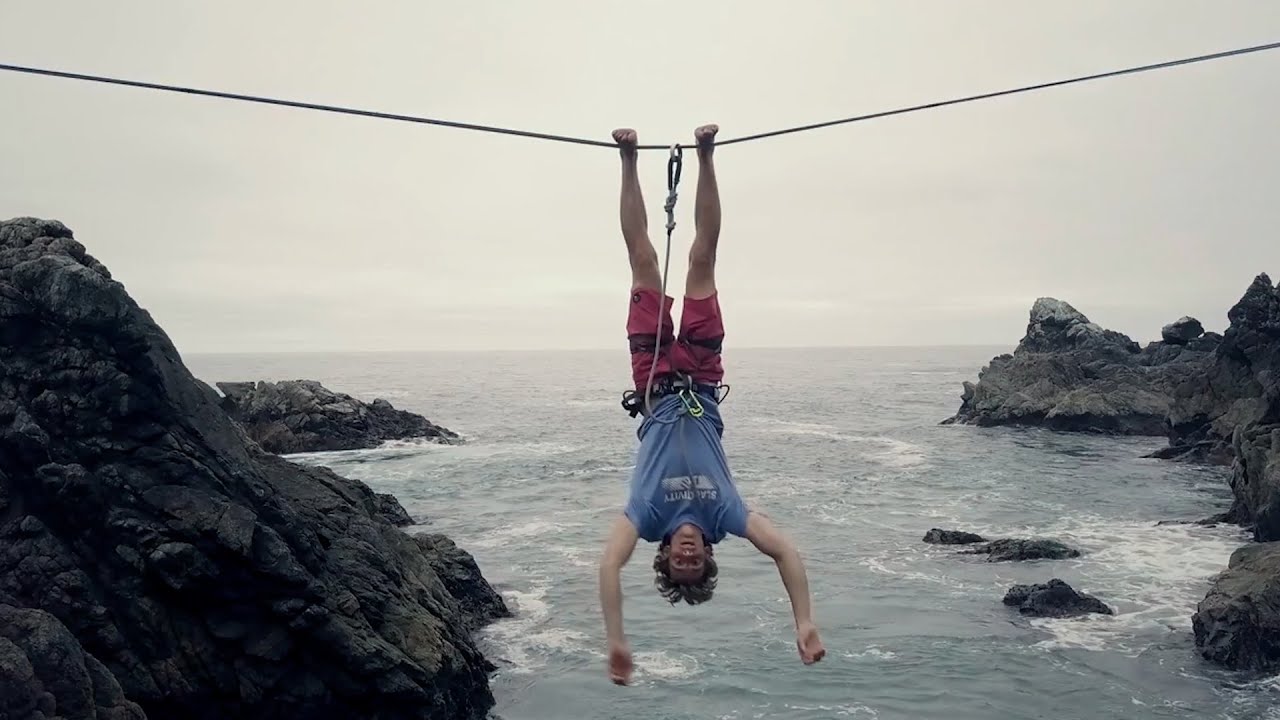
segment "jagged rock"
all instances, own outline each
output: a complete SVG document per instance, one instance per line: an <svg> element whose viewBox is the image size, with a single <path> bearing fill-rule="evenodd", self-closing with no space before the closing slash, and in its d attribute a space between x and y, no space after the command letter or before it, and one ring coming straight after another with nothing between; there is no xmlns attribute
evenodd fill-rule
<svg viewBox="0 0 1280 720"><path fill-rule="evenodd" d="M965 381L959 411L942 424L961 423L983 426L1011 425L1040 426L1056 430L1134 435L1164 435L1174 385L1203 371L1212 357L1213 341L1183 344L1151 343L1144 349L1124 334L1101 328L1069 304L1054 298L1039 298L1031 308L1026 333L1013 353L996 356L980 371L977 384Z"/></svg>
<svg viewBox="0 0 1280 720"><path fill-rule="evenodd" d="M1114 611L1106 604L1097 598L1090 595L1079 593L1062 580L1055 578L1044 584L1028 585L1015 585L1009 589L1003 599L1005 605L1016 606L1021 614L1036 617L1063 618L1093 613L1113 615Z"/></svg>
<svg viewBox="0 0 1280 720"><path fill-rule="evenodd" d="M126 699L118 682L108 669L92 655L88 654L67 628L48 612L0 603L0 718L88 720L143 720L146 716L138 705Z"/></svg>
<svg viewBox="0 0 1280 720"><path fill-rule="evenodd" d="M312 379L276 382L221 382L216 384L223 394L222 406L266 451L280 454L373 448L388 440L427 438L440 442L453 443L460 440L457 433L432 423L421 415L396 409L387 400L379 398L367 404L348 395L333 392Z"/></svg>
<svg viewBox="0 0 1280 720"><path fill-rule="evenodd" d="M1203 374L1186 378L1175 387L1169 417L1169 447L1152 455L1230 465L1240 455L1236 446L1236 429L1258 426L1241 442L1249 446L1267 446L1262 426L1280 424L1280 288L1272 286L1271 279L1264 272L1256 277L1228 314L1230 324ZM1238 492L1244 514L1251 517L1260 497L1248 497L1259 484L1248 482L1253 472L1261 479L1266 464L1236 469Z"/></svg>
<svg viewBox="0 0 1280 720"><path fill-rule="evenodd" d="M1000 539L969 549L960 551L960 554L986 554L988 562L1009 562L1045 559L1066 559L1080 557L1080 551L1057 541L1045 539Z"/></svg>
<svg viewBox="0 0 1280 720"><path fill-rule="evenodd" d="M412 526L416 522L393 495L385 493L375 493L374 497L380 515L388 522L398 527Z"/></svg>
<svg viewBox="0 0 1280 720"><path fill-rule="evenodd" d="M1196 646L1205 659L1233 670L1273 671L1280 667L1280 541L1241 547L1232 554L1227 570L1218 576L1206 596L1199 604L1192 620Z"/></svg>
<svg viewBox="0 0 1280 720"><path fill-rule="evenodd" d="M459 562L454 552L416 541L384 519L385 503L365 485L322 468L300 466L263 450L221 409L217 393L191 376L167 336L61 223L26 218L0 223L0 600L18 612L43 611L65 626L80 652L37 614L30 631L20 626L0 640L0 676L19 690L1 693L0 705L48 715L84 705L87 674L94 703L120 718L134 717L131 702L152 718L282 718L287 717L482 718L493 704L486 674L495 667L480 654L468 631L503 609L491 605L482 617L470 604L486 585L478 571L443 578L437 568Z"/></svg>
<svg viewBox="0 0 1280 720"><path fill-rule="evenodd" d="M986 542L985 538L980 535L965 531L945 530L933 528L926 533L923 539L924 543L947 545L960 545Z"/></svg>
<svg viewBox="0 0 1280 720"><path fill-rule="evenodd" d="M453 540L442 534L420 534L414 536L415 541L423 548L425 556L431 561L433 568L453 597L457 599L467 614L466 627L470 630L478 629L494 620L509 616L510 612L500 594L485 581L472 555L456 545Z"/></svg>
<svg viewBox="0 0 1280 720"><path fill-rule="evenodd" d="M1188 316L1184 316L1178 320L1163 327L1161 333L1163 341L1171 345L1184 345L1204 334L1204 329L1199 320Z"/></svg>

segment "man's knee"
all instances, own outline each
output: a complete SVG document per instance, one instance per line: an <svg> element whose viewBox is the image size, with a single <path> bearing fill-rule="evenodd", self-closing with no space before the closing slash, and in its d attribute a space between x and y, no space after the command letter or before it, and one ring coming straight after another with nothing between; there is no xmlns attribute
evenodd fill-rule
<svg viewBox="0 0 1280 720"><path fill-rule="evenodd" d="M716 259L716 251L714 247L700 247L696 244L690 249L688 260L689 268L689 272L709 276L714 274Z"/></svg>
<svg viewBox="0 0 1280 720"><path fill-rule="evenodd" d="M661 286L661 274L656 251L651 248L641 249L631 252L630 263L632 271L633 286L658 290Z"/></svg>

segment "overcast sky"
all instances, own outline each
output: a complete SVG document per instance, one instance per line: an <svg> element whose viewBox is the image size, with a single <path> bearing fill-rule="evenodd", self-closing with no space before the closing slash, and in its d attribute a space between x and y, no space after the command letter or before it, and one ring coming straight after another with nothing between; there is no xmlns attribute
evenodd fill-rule
<svg viewBox="0 0 1280 720"><path fill-rule="evenodd" d="M0 72L0 215L58 218L120 279L185 352L236 351L622 347L629 275L617 219L617 153L606 149ZM718 275L730 342L739 346L1011 344L1022 334L1031 302L1043 294L1066 299L1097 322L1146 341L1177 316L1192 314L1221 331L1227 310L1259 271L1280 279L1279 50L725 147L717 152L724 215ZM642 142L690 141L696 125L716 121L725 137L1279 40L1280 3L1167 0L1004 1L644 2L375 2L135 0L127 3L10 0L0 4L1 62L599 138L621 125L636 127ZM671 262L672 294L682 291L697 171L688 153ZM651 231L662 252L665 156L653 151L641 157Z"/></svg>

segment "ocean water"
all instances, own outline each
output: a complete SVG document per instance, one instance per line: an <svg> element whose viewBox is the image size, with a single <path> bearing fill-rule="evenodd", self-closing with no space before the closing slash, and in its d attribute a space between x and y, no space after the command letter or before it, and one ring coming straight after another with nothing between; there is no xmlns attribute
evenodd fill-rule
<svg viewBox="0 0 1280 720"><path fill-rule="evenodd" d="M796 540L805 559L827 659L806 668L797 657L789 602L774 565L743 540L730 537L717 551L721 581L714 601L694 608L664 604L651 585L652 545L641 542L623 576L625 628L638 664L632 687L613 686L606 676L595 567L605 530L624 502L638 424L618 404L629 379L626 351L592 352L190 356L185 361L205 381L310 378L369 401L379 396L465 435L461 447L401 441L375 450L294 456L300 462L322 464L397 496L424 529L448 533L473 554L516 614L484 630L479 642L500 668L493 678L497 715L506 720L675 719L1016 718L1280 718L1280 682L1243 677L1211 667L1195 654L1190 617L1211 580L1246 537L1236 528L1156 524L1161 520L1196 519L1226 508L1231 500L1222 471L1140 459L1161 440L1073 436L1037 431L938 425L958 406L960 385L1003 348L736 350L726 352L725 446L743 495L764 508ZM998 565L920 542L931 527L966 529L993 536L1048 536L1084 550L1073 560ZM999 602L1008 586L1058 577L1110 603L1117 615L1058 620L1027 620Z"/></svg>

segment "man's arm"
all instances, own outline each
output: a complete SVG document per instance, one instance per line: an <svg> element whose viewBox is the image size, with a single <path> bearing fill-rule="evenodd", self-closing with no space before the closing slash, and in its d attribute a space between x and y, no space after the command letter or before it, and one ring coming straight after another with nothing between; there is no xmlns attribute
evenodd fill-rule
<svg viewBox="0 0 1280 720"><path fill-rule="evenodd" d="M609 668L611 677L616 683L625 684L629 679L631 671L631 661L623 626L622 610L621 569L630 558L638 538L637 529L626 516L620 514L612 524L599 567L599 593L609 649Z"/></svg>
<svg viewBox="0 0 1280 720"><path fill-rule="evenodd" d="M748 513L746 538L761 552L774 560L792 606L797 635L797 646L805 663L818 662L826 653L812 619L811 599L804 564L794 543L774 525L770 519L759 511L753 510Z"/></svg>

